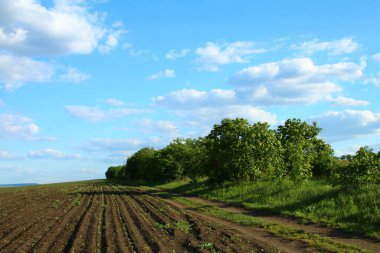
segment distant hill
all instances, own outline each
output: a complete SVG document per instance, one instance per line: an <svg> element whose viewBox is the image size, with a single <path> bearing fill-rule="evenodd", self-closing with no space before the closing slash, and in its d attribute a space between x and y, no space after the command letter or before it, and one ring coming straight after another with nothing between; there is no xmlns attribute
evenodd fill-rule
<svg viewBox="0 0 380 253"><path fill-rule="evenodd" d="M22 183L20 184L0 184L0 187L19 187L28 186L39 185L36 183Z"/></svg>

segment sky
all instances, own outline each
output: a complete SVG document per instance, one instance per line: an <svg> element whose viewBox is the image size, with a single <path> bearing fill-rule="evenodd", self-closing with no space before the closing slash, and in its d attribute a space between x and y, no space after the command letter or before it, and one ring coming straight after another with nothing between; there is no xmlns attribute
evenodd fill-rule
<svg viewBox="0 0 380 253"><path fill-rule="evenodd" d="M109 166L123 164L129 156L142 147L162 148L175 138L194 138L207 135L214 124L218 124L224 118L245 117L252 123L260 121L269 122L274 129L289 118L299 118L308 122L316 121L323 130L320 136L333 147L337 156L354 153L360 146L367 145L375 150L380 149L380 37L378 31L380 24L380 1L374 0L357 1L303 0L276 1L226 0L179 1L169 0L122 0L2 0L0 7L0 184L33 182L46 183L101 178Z"/></svg>

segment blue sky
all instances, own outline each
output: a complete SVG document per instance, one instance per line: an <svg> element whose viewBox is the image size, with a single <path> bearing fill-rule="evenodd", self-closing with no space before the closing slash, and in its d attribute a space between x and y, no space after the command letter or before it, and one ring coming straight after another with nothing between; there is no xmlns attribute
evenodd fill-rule
<svg viewBox="0 0 380 253"><path fill-rule="evenodd" d="M0 183L13 183L30 182L44 183L99 178L103 178L106 167L124 163L128 156L143 146L163 147L176 137L196 137L206 135L214 124L226 117L245 117L251 122L268 121L274 128L288 118L300 118L309 122L316 121L323 128L322 137L334 147L336 155L355 152L360 146L367 145L377 150L380 146L380 70L379 1L218 1L214 0L190 1L158 0L154 1L76 0L3 0L0 9Z"/></svg>

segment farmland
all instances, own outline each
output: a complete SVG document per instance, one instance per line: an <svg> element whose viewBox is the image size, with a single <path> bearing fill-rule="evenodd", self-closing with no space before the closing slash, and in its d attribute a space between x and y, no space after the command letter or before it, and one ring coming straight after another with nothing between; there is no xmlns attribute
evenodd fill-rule
<svg viewBox="0 0 380 253"><path fill-rule="evenodd" d="M171 252L324 252L378 252L380 242L362 238L353 239L343 234L332 234L314 226L281 221L277 218L247 215L247 210L232 208L222 203L216 203L183 195L179 195L156 187L126 185L103 180L78 182L0 189L0 252Z"/></svg>
<svg viewBox="0 0 380 253"><path fill-rule="evenodd" d="M256 252L264 249L260 245L235 231L204 219L200 216L194 216L183 211L175 205L170 205L162 199L135 187L130 187L108 184L102 181L83 182L9 189L0 189L0 252L212 252Z"/></svg>

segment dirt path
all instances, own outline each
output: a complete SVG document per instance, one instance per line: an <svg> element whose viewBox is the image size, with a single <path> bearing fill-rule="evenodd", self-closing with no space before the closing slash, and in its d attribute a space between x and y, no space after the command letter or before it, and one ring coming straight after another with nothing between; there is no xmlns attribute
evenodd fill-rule
<svg viewBox="0 0 380 253"><path fill-rule="evenodd" d="M168 192L162 189L158 189L159 192L165 192L165 193L183 197L197 203L205 206L216 207L231 213L238 214L242 214L256 217L266 222L282 225L305 231L305 232L324 236L340 243L353 245L366 250L374 252L380 252L380 241L372 239L360 237L358 236L317 224L301 224L299 219L295 218L282 216L261 210L255 210L242 207L238 207L232 204L229 204L218 201L209 200L199 197L189 196L176 193ZM246 227L234 224L234 229L246 229ZM173 204L180 205L180 204L167 199L167 201ZM274 241L269 240L270 245L276 245ZM265 241L269 238L264 235ZM187 208L183 204L181 208ZM214 219L216 218L207 216L208 218ZM204 214L199 214L204 216ZM195 212L188 210L191 212Z"/></svg>

